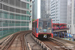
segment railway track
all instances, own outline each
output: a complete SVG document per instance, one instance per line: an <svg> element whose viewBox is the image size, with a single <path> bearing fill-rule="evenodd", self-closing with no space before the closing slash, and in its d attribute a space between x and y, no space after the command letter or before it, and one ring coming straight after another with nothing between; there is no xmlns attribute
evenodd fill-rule
<svg viewBox="0 0 75 50"><path fill-rule="evenodd" d="M40 40L36 38L33 38L37 41L35 42L38 42L38 45L40 42L40 44L44 49L42 50L75 50L75 47L72 48L67 46L69 45L73 46L71 45L73 44L67 43L67 45L64 44L66 44L64 40L64 43L62 39L62 43L61 40L56 39L54 38L44 39L40 39Z"/></svg>
<svg viewBox="0 0 75 50"><path fill-rule="evenodd" d="M71 43L67 42L67 39L66 41L59 38L49 38L49 41L50 41L58 46L53 46L59 50L75 50L75 45L74 45ZM49 43L51 42L47 42Z"/></svg>
<svg viewBox="0 0 75 50"><path fill-rule="evenodd" d="M4 46L7 41L7 40L14 34L10 35L0 40L0 50L2 46Z"/></svg>
<svg viewBox="0 0 75 50"><path fill-rule="evenodd" d="M1 42L0 40L0 45L2 45L9 37L9 36L3 39L2 40Z"/></svg>
<svg viewBox="0 0 75 50"><path fill-rule="evenodd" d="M58 39L53 38L45 39L40 40L36 38L30 33L32 31L21 31L23 32L18 32L14 34L11 36L10 35L10 39L9 37L6 44L5 42L5 45L0 49L3 50L75 50L67 47L63 47L67 45L63 45L66 43L68 43L62 40L57 38ZM68 44L70 44L69 42Z"/></svg>
<svg viewBox="0 0 75 50"><path fill-rule="evenodd" d="M74 46L75 42L74 44L70 42L70 43L65 40L63 40L59 38L50 38L48 39L39 39L51 50L75 50L75 44Z"/></svg>
<svg viewBox="0 0 75 50"><path fill-rule="evenodd" d="M30 49L28 50L43 50L41 46L31 37L31 34L28 34L25 36L27 45Z"/></svg>
<svg viewBox="0 0 75 50"><path fill-rule="evenodd" d="M18 32L12 35L5 44L1 49L2 50L26 50L25 39L26 38L24 38L26 34L32 32L30 31L21 31L23 32Z"/></svg>
<svg viewBox="0 0 75 50"><path fill-rule="evenodd" d="M32 37L30 33L32 31L22 31L24 32L19 32L14 34L9 38L8 39L5 44L6 45L2 46L2 48L0 50L45 50L42 46L37 43ZM40 42L40 44L41 44L41 43Z"/></svg>
<svg viewBox="0 0 75 50"><path fill-rule="evenodd" d="M73 41L71 41L59 38L60 37L53 37L56 39L63 41L67 43L67 42L71 44L74 44L75 46L75 42Z"/></svg>
<svg viewBox="0 0 75 50"><path fill-rule="evenodd" d="M41 40L46 46L50 48L50 50L69 50L64 48L62 48L64 47L60 45L62 44L59 45L58 43L54 43L51 39L47 39L45 40Z"/></svg>
<svg viewBox="0 0 75 50"><path fill-rule="evenodd" d="M75 48L75 42L67 40L62 39L57 37L55 37L54 40L56 40L60 42L66 47L69 49L70 49L74 50Z"/></svg>

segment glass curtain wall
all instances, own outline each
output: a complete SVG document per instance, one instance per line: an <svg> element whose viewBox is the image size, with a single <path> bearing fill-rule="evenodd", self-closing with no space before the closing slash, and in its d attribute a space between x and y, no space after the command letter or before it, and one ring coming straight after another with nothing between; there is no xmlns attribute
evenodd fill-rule
<svg viewBox="0 0 75 50"><path fill-rule="evenodd" d="M29 30L29 26L30 18L31 14L30 16L30 9L29 11L30 5L30 0L25 0L28 2L24 2L20 0L3 0L1 1L0 2L0 38L2 38L10 34L12 34L16 32L21 31Z"/></svg>

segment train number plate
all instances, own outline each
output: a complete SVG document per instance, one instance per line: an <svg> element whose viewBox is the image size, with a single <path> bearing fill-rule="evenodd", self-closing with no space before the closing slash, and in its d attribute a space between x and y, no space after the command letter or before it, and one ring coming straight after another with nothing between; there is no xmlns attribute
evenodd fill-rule
<svg viewBox="0 0 75 50"><path fill-rule="evenodd" d="M42 37L47 38L47 34L43 34L45 35Z"/></svg>

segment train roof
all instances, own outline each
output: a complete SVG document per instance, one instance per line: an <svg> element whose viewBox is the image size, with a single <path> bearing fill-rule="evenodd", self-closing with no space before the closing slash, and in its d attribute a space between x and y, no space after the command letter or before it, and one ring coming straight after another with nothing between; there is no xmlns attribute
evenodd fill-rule
<svg viewBox="0 0 75 50"><path fill-rule="evenodd" d="M33 21L34 22L40 19L35 19L37 20Z"/></svg>
<svg viewBox="0 0 75 50"><path fill-rule="evenodd" d="M32 22L38 21L36 20L41 20L46 21L52 19L50 18L39 18L41 19L37 19L34 21Z"/></svg>
<svg viewBox="0 0 75 50"><path fill-rule="evenodd" d="M41 18L38 20L50 20L52 18Z"/></svg>

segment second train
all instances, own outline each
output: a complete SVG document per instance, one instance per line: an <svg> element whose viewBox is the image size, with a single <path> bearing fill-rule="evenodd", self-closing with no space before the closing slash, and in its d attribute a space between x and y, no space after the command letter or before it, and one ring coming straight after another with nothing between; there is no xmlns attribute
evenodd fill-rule
<svg viewBox="0 0 75 50"><path fill-rule="evenodd" d="M32 28L33 26L32 31L33 29L32 34L37 38L46 38L53 37L52 28L52 20L50 19L38 19L34 21L33 22Z"/></svg>

